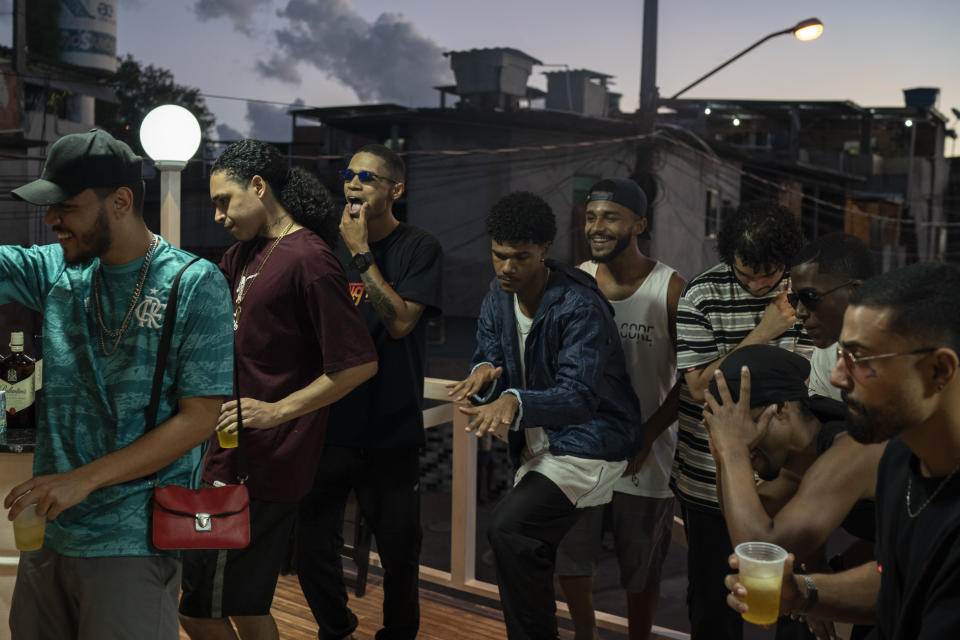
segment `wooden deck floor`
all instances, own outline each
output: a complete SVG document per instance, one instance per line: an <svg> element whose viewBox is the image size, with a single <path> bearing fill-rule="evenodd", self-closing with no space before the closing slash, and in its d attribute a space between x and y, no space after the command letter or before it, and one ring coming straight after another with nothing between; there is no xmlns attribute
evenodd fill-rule
<svg viewBox="0 0 960 640"><path fill-rule="evenodd" d="M426 588L420 588L421 624L417 640L476 640L505 639L506 635L501 613L499 609L459 598ZM281 638L285 640L317 640L317 626L303 596L296 576L281 576L271 610L279 628ZM354 633L356 640L372 640L380 625L383 595L380 576L370 574L366 594L363 598L355 598L350 590L350 607L359 619L359 627ZM572 632L561 629L561 640L573 639ZM181 640L188 640L187 636L181 629Z"/></svg>

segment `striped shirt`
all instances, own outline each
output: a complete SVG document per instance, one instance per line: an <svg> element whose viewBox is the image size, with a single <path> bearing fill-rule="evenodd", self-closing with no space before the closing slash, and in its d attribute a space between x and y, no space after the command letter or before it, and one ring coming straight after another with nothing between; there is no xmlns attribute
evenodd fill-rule
<svg viewBox="0 0 960 640"><path fill-rule="evenodd" d="M691 279L680 298L677 314L677 354L678 372L685 373L704 367L733 351L759 323L770 301L779 293L789 288L789 277L785 276L771 292L759 297L753 296L740 283L729 265L721 263ZM690 506L719 510L716 487L716 467L710 451L707 431L702 425L702 405L693 399L684 381L680 387L679 436L672 473L671 486L681 499ZM813 345L799 323L770 343L811 358Z"/></svg>

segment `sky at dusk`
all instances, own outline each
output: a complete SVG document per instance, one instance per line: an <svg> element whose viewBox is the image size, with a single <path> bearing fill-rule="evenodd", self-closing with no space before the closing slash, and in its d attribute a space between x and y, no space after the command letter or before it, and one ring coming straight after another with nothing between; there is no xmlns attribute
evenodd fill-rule
<svg viewBox="0 0 960 640"><path fill-rule="evenodd" d="M631 112L638 103L643 0L596 0L592 2L541 0L118 0L118 54L170 69L177 82L201 88L225 135L250 134L274 140L289 139L289 123L284 107L211 97L230 96L320 107L360 103L391 102L412 106L438 106L438 94L430 87L454 81L444 51L503 46L517 48L546 63L595 70L616 76L613 89L623 94L622 109ZM844 0L789 2L781 0L660 0L657 84L666 97L761 37L815 15L826 25L822 38L805 44L785 35L768 42L691 91L684 97L833 100L848 99L866 106L901 106L903 88L922 86L941 87L939 110L957 124L950 107L960 107L960 0ZM10 44L11 34L8 0L0 3L0 43ZM544 68L535 67L529 84L545 88Z"/></svg>

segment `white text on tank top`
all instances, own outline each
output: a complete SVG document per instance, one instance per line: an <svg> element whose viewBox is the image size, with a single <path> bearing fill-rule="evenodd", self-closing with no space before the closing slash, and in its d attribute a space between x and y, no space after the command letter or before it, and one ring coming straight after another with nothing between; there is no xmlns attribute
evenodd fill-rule
<svg viewBox="0 0 960 640"><path fill-rule="evenodd" d="M669 282L676 271L658 261L635 292L626 299L610 302L614 309L616 322L633 388L639 400L643 419L648 420L660 406L674 385L677 377L676 355L669 329L668 296ZM674 423L658 438L639 472L632 477L623 477L615 486L615 491L648 497L667 498L674 496L668 485L677 439L678 424ZM580 265L581 269L596 277L598 264L589 260Z"/></svg>

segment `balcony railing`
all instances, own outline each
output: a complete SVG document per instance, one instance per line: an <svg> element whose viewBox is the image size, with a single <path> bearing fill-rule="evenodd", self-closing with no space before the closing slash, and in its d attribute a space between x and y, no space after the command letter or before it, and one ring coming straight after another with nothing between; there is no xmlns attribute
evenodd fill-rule
<svg viewBox="0 0 960 640"><path fill-rule="evenodd" d="M444 403L424 410L424 428L429 429L452 424L453 433L450 547L450 572L420 565L420 579L456 590L499 601L497 585L477 579L475 570L477 525L477 462L478 440L473 434L466 431L467 416L455 410L456 403L450 401L446 384L452 381L435 378L425 378L424 393L426 399ZM596 617L599 626L626 634L628 630L626 618L597 610ZM657 626L653 630L653 638L689 639L689 634ZM675 518L673 541L685 547L681 521ZM565 603L557 601L558 614L569 619L569 613ZM378 555L371 551L370 564L381 567Z"/></svg>

